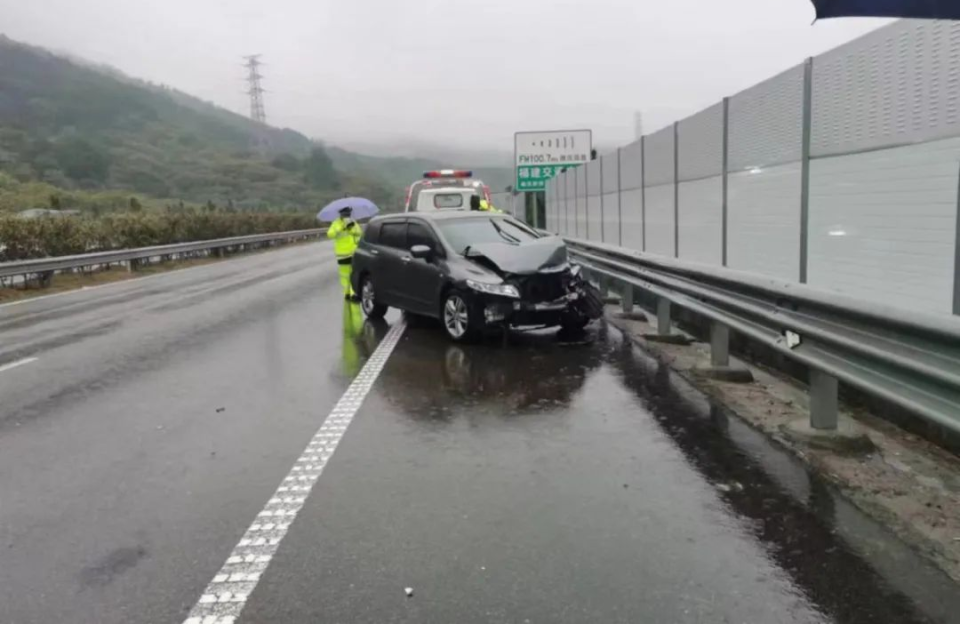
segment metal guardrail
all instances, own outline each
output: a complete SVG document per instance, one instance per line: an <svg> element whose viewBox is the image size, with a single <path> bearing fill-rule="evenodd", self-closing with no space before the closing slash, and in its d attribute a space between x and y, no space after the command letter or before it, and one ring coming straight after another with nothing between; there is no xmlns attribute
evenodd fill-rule
<svg viewBox="0 0 960 624"><path fill-rule="evenodd" d="M670 307L671 303L711 320L711 362L714 367L729 367L729 331L735 331L807 366L811 373L811 426L817 430L837 428L837 380L868 394L886 400L955 433L960 433L960 320L865 303L852 298L778 280L762 278L735 271L657 258L615 246L566 238L572 256L588 270L625 284L624 304L632 306L632 287L647 291L657 298L658 334L671 334Z"/></svg>
<svg viewBox="0 0 960 624"><path fill-rule="evenodd" d="M187 253L277 241L297 240L318 237L327 231L323 229L301 230L234 237L157 246L35 259L0 263L0 278L33 274L44 274L83 267L133 261L162 256L175 255Z"/></svg>

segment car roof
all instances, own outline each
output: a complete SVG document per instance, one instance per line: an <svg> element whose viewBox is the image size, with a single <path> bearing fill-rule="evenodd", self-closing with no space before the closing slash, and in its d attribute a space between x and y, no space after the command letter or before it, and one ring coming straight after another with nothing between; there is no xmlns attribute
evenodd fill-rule
<svg viewBox="0 0 960 624"><path fill-rule="evenodd" d="M445 210L408 212L377 216L370 222L380 222L390 220L400 220L409 218L424 219L430 221L439 221L463 219L486 217L489 218L499 218L512 217L512 215L501 213L496 213L471 210L449 209L443 209Z"/></svg>

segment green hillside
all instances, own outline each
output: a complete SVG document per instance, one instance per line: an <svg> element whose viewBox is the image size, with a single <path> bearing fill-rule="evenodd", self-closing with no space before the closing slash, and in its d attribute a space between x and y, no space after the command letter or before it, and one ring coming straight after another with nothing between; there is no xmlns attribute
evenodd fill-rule
<svg viewBox="0 0 960 624"><path fill-rule="evenodd" d="M104 211L143 206L204 205L237 210L310 210L346 193L366 196L387 208L396 205L403 191L390 176L382 177L368 157L351 158L350 153L337 150L336 163L321 145L294 131L261 126L245 118L175 90L130 79L117 72L85 65L0 36L0 211L49 206Z"/></svg>

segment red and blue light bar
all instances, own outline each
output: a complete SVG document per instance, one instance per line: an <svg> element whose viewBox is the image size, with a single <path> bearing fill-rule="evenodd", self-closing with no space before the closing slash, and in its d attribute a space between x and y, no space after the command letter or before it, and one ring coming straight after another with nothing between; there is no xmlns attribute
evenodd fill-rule
<svg viewBox="0 0 960 624"><path fill-rule="evenodd" d="M435 178L469 178L473 177L473 172L469 170L465 170L443 169L445 170L424 171L423 177L428 179Z"/></svg>

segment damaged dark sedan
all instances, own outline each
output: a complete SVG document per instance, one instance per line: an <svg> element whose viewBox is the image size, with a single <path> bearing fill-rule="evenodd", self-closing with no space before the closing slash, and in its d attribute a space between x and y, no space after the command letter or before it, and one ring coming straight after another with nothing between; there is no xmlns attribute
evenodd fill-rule
<svg viewBox="0 0 960 624"><path fill-rule="evenodd" d="M526 328L560 327L567 330L580 330L602 313L602 302L597 291L581 277L580 267L569 261L565 244L560 238L543 235L508 215L479 212L439 212L433 213L415 213L378 217L369 223L354 256L352 279L364 313L371 318L383 317L389 307L439 319L449 337L456 341L468 340L494 328L517 327Z"/></svg>

